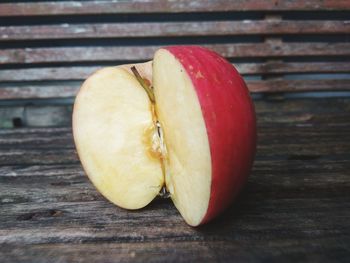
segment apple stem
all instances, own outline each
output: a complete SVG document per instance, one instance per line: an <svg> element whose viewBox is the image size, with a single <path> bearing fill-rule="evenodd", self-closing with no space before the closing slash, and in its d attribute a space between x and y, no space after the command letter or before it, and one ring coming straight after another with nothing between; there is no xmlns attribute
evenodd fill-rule
<svg viewBox="0 0 350 263"><path fill-rule="evenodd" d="M142 77L137 70L135 66L133 66L132 68L131 66L131 71L132 71L138 81L144 89L148 95L148 96L152 103L155 103L155 99L153 89L150 85L148 85L144 79Z"/></svg>

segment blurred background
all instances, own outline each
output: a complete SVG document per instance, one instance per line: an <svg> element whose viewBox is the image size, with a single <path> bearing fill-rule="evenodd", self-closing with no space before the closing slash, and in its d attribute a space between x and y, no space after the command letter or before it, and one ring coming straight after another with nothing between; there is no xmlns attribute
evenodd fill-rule
<svg viewBox="0 0 350 263"><path fill-rule="evenodd" d="M161 46L194 44L206 46L215 50L230 60L244 77L255 99L283 99L303 97L322 97L349 96L350 78L350 13L345 9L348 5L347 1L334 1L330 3L321 1L111 1L0 1L0 128L54 126L69 126L71 122L72 102L83 80L90 74L101 67L144 61L151 59L155 50Z"/></svg>

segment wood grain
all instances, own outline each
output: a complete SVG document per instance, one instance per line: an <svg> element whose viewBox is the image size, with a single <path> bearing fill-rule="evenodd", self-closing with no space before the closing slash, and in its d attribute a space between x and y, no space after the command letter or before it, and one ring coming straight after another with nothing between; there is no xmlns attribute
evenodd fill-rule
<svg viewBox="0 0 350 263"><path fill-rule="evenodd" d="M43 99L44 98L67 98L76 96L79 89L81 83L75 83L56 82L58 83L44 85L40 83L40 84L25 85L21 84L16 86L17 85L11 85L8 87L4 86L0 88L0 99L22 99L39 98Z"/></svg>
<svg viewBox="0 0 350 263"><path fill-rule="evenodd" d="M300 119L294 126L299 125L298 129L292 129L293 127L285 125L286 121L278 123L281 128L277 131L270 127L264 127L265 132L258 134L262 140L268 140L274 138L274 143L268 146L262 144L258 145L258 151L262 154L256 159L281 161L292 160L314 159L335 158L349 155L350 142L348 138L350 131L348 123L344 127L339 125L335 127L331 125L323 127L318 124L310 128L311 117L307 115L299 114ZM52 138L43 137L38 139L39 135L29 135L22 139L17 139L18 143L14 143L14 138L9 138L7 142L1 141L2 148L0 150L0 165L29 165L62 164L66 165L79 163L74 147L73 141L71 137L71 132L69 132L69 137L64 137L64 133L58 135ZM324 140L322 139L330 135L333 139ZM309 123L305 127L301 125L305 117L304 123ZM315 148L317 148L317 153L314 152ZM286 117L290 120L291 116ZM327 121L331 120L327 117ZM16 149L10 151L8 149ZM350 116L346 115L347 119Z"/></svg>
<svg viewBox="0 0 350 263"><path fill-rule="evenodd" d="M0 64L23 63L23 64L40 63L64 62L113 61L124 60L122 61L148 60L152 59L154 54L157 49L161 48L161 46L121 46L119 47L64 47L42 48L6 49L0 50ZM350 43L344 43L273 43L269 42L267 43L231 44L227 44L201 45L203 46L212 49L227 58L258 57L279 57L302 56L350 56Z"/></svg>
<svg viewBox="0 0 350 263"><path fill-rule="evenodd" d="M346 244L340 246L334 238L330 237L327 241L327 249L323 250L320 248L326 244L322 241L317 241L315 245L308 239L295 242L281 238L267 241L271 249L264 249L261 243L266 242L266 239L257 237L252 243L250 248L246 241L238 238L242 237L237 235L237 240L228 242L218 241L182 241L175 242L163 241L131 243L115 243L107 242L96 245L90 243L76 244L53 244L31 245L24 246L20 248L14 245L4 245L0 248L8 262L30 262L35 258L36 262L74 262L84 258L96 262L112 262L116 259L121 262L221 262L259 262L263 259L267 259L275 262L294 262L294 258L309 262L347 262L345 257L348 255ZM343 242L348 242L347 237L342 237ZM303 245L310 253L304 253ZM290 255L289 259L286 254Z"/></svg>
<svg viewBox="0 0 350 263"><path fill-rule="evenodd" d="M349 164L350 150L350 102L349 98L329 99L316 100L256 101L258 125L258 149L253 171L244 190L234 204L220 217L211 223L199 228L193 228L186 225L174 207L168 199L157 199L150 205L138 211L129 211L116 207L105 200L89 182L75 156L70 128L41 128L0 130L0 238L0 254L3 262L52 262L93 261L110 262L114 261L133 262L186 262L193 261L210 262L214 261L227 262L234 260L248 262L293 262L297 261L328 262L347 262L350 255L349 243L350 239L350 199L348 194L350 189ZM336 117L343 113L344 120Z"/></svg>
<svg viewBox="0 0 350 263"><path fill-rule="evenodd" d="M293 62L271 61L264 63L234 63L234 65L240 73L244 75L265 74L280 74L303 73L350 73L350 62ZM62 80L83 80L85 79L94 72L106 65L97 65L95 66L70 66L60 67L20 68L4 70L0 70L0 82L6 82L33 81Z"/></svg>
<svg viewBox="0 0 350 263"><path fill-rule="evenodd" d="M345 73L350 72L350 62L289 62L275 61L271 60L264 63L235 63L234 65L241 74L275 74L283 74L306 73ZM0 80L2 76L0 71Z"/></svg>
<svg viewBox="0 0 350 263"><path fill-rule="evenodd" d="M325 91L329 90L336 91L345 91L350 90L350 79L335 79L319 80L261 80L257 81L253 80L246 81L249 91L253 93L266 92L272 93L275 92L294 92L317 91ZM70 98L75 97L80 87L81 82L72 82L68 83L64 82L55 82L57 83L41 85L43 84L18 85L2 86L0 89L0 99L31 99L38 98L42 99L55 98Z"/></svg>
<svg viewBox="0 0 350 263"><path fill-rule="evenodd" d="M247 81L248 89L252 92L287 92L308 91L325 91L330 90L335 91L346 90L350 90L350 80L346 79L317 79L313 80L276 80L254 81Z"/></svg>
<svg viewBox="0 0 350 263"><path fill-rule="evenodd" d="M345 0L323 0L325 1L311 0L306 1L298 0L294 1L282 0L271 1L265 0L257 2L252 0L240 0L234 1L220 0L214 1L184 0L180 1L162 0L151 0L139 1L135 0L133 1L90 1L86 2L82 1L78 1L31 3L8 3L0 4L0 16L24 16L57 15L75 15L98 14L144 13L159 13L200 12L245 11L271 11L296 10L300 11L311 10L349 10L350 6L349 2Z"/></svg>
<svg viewBox="0 0 350 263"><path fill-rule="evenodd" d="M228 21L194 22L129 23L85 24L38 25L28 26L14 26L0 27L0 40L28 40L51 39L70 39L93 38L157 37L203 36L253 35L276 34L346 34L350 33L350 21L273 21L246 20L242 21Z"/></svg>
<svg viewBox="0 0 350 263"><path fill-rule="evenodd" d="M323 109L327 109L333 104L323 99L303 101L303 108L299 108L301 103L294 102L294 100L287 100L282 103L265 103L261 100L256 100L255 105L256 109L259 114L258 122L265 125L275 124L292 125L307 125L311 122L316 124L319 123L336 121L338 126L342 123L346 126L350 121L350 117L348 113L350 110L350 105L347 104L346 99L342 100L338 98L336 101L338 109L331 112ZM28 105L8 107L4 106L0 108L0 128L10 128L14 127L13 118L19 118L24 127L54 127L71 124L72 105L49 105ZM7 148L14 147L13 143L19 142L24 148L27 144L29 148L35 142L41 142L36 144L36 147L50 148L54 146L47 144L48 139L47 134L34 129L25 129L27 135L24 139L20 128L13 130L2 130L1 132L7 138L0 141L0 147ZM50 136L57 140L57 146L62 146L71 147L69 141L65 140L66 136L61 137L61 133L68 133L71 131L54 129L56 130L48 129ZM318 114L309 114L310 111L320 113ZM33 132L38 136L30 136Z"/></svg>

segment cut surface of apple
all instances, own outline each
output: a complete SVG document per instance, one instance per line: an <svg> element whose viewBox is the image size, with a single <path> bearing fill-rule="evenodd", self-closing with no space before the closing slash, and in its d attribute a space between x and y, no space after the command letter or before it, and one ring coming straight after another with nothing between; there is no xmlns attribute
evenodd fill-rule
<svg viewBox="0 0 350 263"><path fill-rule="evenodd" d="M166 189L178 210L189 225L196 226L207 222L225 209L237 194L244 183L251 169L255 151L255 116L253 106L244 82L232 65L212 51L198 46L176 46L157 50L153 61L148 63L106 68L95 73L85 81L76 99L73 116L73 131L78 153L86 173L99 191L112 202L124 208L135 209L145 206L155 198L162 189ZM139 74L154 86L150 89L155 101L145 91L145 86L130 68L134 66Z"/></svg>
<svg viewBox="0 0 350 263"><path fill-rule="evenodd" d="M191 225L198 225L206 213L209 203L211 179L211 162L210 151L207 133L200 104L197 95L190 78L181 64L169 51L162 49L155 54L153 65L154 76L153 77L157 111L159 119L164 131L168 155L168 176L166 176L166 186L175 205L187 222Z"/></svg>
<svg viewBox="0 0 350 263"><path fill-rule="evenodd" d="M84 83L75 101L73 120L73 128L75 141L80 159L87 174L98 190L110 201L124 208L133 209L144 207L158 194L164 182L161 166L158 158L152 154L152 142L158 138L154 136L155 128L153 124L149 98L133 75L122 67L112 67L99 70Z"/></svg>

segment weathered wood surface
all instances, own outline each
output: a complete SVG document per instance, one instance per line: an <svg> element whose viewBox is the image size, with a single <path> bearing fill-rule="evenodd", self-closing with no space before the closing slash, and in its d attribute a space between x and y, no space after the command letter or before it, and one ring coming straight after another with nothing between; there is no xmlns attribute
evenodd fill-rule
<svg viewBox="0 0 350 263"><path fill-rule="evenodd" d="M7 49L0 50L0 64L22 63L23 64L38 63L67 62L108 61L149 60L153 58L154 52L163 46L108 46L106 47L61 47L39 48L29 48ZM350 43L290 43L268 42L265 43L229 44L206 44L201 46L212 49L227 58L257 57L279 57L302 56L350 56Z"/></svg>
<svg viewBox="0 0 350 263"><path fill-rule="evenodd" d="M350 10L350 1L320 0L298 1L280 0L272 1L195 1L145 0L117 1L72 1L12 2L0 3L0 18L4 23L0 28L0 100L70 98L75 96L82 80L99 68L108 65L113 65L150 60L157 49L165 45L180 44L199 44L212 49L234 62L242 75L256 75L247 83L251 92L279 92L341 90L349 90L349 78L346 74L350 72L350 46L347 36L350 32L350 21L343 11ZM307 76L305 81L301 75L299 80L291 80L285 75L305 73L332 74ZM2 127L11 126L11 121L7 122ZM194 20L190 14L196 13L197 18Z"/></svg>
<svg viewBox="0 0 350 263"><path fill-rule="evenodd" d="M206 36L253 35L276 34L350 34L350 21L276 21L245 20L243 21L234 21L190 22L140 23L120 23L115 24L111 23L105 24L70 24L52 25L14 26L0 27L0 40L27 40L50 39L102 38L145 37L169 37L192 36Z"/></svg>
<svg viewBox="0 0 350 263"><path fill-rule="evenodd" d="M246 81L249 90L254 93L263 92L269 93L280 92L294 92L317 91L325 91L329 90L338 91L346 91L350 90L350 79L329 79L325 80L321 79L322 80L257 80L259 81L251 80ZM57 82L53 84L40 84L14 85L7 86L1 85L0 90L0 99L33 99L38 98L42 99L55 98L72 98L76 95L82 83L82 82L74 81L76 82Z"/></svg>
<svg viewBox="0 0 350 263"><path fill-rule="evenodd" d="M350 73L350 62L293 62L273 61L269 61L265 63L234 63L234 65L240 73L244 75L265 74L315 73ZM0 82L23 81L35 81L58 80L83 80L85 79L94 72L105 66L101 65L99 66L76 66L54 67L28 68L11 69L5 70L0 70Z"/></svg>
<svg viewBox="0 0 350 263"><path fill-rule="evenodd" d="M29 103L25 103L24 105L17 105L5 106L7 105L0 106L0 128L32 127L44 127L69 126L71 123L72 105L57 105L50 103L45 104L47 105L33 105Z"/></svg>
<svg viewBox="0 0 350 263"><path fill-rule="evenodd" d="M139 1L136 0L132 1L78 1L29 3L6 3L0 4L0 16L13 16L68 15L104 14L139 13L164 13L195 12L211 12L234 11L273 11L296 10L300 11L313 10L350 10L350 5L348 0L326 0L322 1L316 0L310 0L306 1L300 0L293 1L283 0L270 1L266 0L261 1L247 0L238 0L236 1L222 0L213 1L209 0L204 1L196 0L197 1L189 0L174 1L168 0L153 0Z"/></svg>
<svg viewBox="0 0 350 263"><path fill-rule="evenodd" d="M85 176L75 153L70 128L41 128L0 130L0 252L1 262L84 262L89 261L112 262L192 262L197 260L203 262L219 261L224 262L241 261L248 262L348 262L350 255L350 173L350 99L336 99L269 101L255 101L258 118L258 149L253 172L244 190L233 206L218 219L200 228L191 228L185 224L170 201L157 199L150 205L138 211L126 211L111 204L99 195Z"/></svg>
<svg viewBox="0 0 350 263"><path fill-rule="evenodd" d="M255 101L256 108L259 113L259 123L270 123L271 119L275 123L282 123L304 124L309 121L316 123L320 123L328 121L335 122L339 126L342 122L346 123L349 122L347 113L350 109L350 105L347 104L347 99L343 100L339 99L335 100L320 99L309 99L307 102L303 101L303 108L298 109L300 103L292 100L284 100L279 103L263 103L260 101ZM46 105L32 105L15 106L11 107L5 106L0 107L0 122L2 123L7 121L7 125L0 128L8 128L12 127L12 122L13 118L20 118L24 127L28 127L69 126L71 123L72 105L54 105L50 104ZM16 129L18 135L11 135L11 132L6 133L6 129L1 132L5 134L6 140L2 140L0 146L10 148L12 143L20 140L21 144L25 146L25 141L33 142L38 140L38 137L34 137L32 141L27 136L25 140L21 139L24 133L31 134L32 129L25 129L23 133L21 129ZM329 104L333 105L336 100L337 108L333 107L332 111L328 113ZM45 141L45 133L40 133L41 138ZM317 112L320 114L310 114L306 112ZM47 147L45 143L39 147ZM55 132L53 130L49 130L51 134ZM3 143L8 141L8 145ZM61 132L60 130L56 131Z"/></svg>
<svg viewBox="0 0 350 263"><path fill-rule="evenodd" d="M26 86L20 85L10 85L9 87L3 86L0 89L0 99L18 99L41 98L59 98L74 97L77 93L80 87L81 82L68 83L62 82L58 82L54 84L48 84L44 85L40 83L39 84L25 85Z"/></svg>
<svg viewBox="0 0 350 263"><path fill-rule="evenodd" d="M300 80L287 80L277 80L255 81L247 81L248 88L252 92L271 92L269 93L278 92L286 92L307 91L324 91L331 90L335 91L346 90L350 90L350 80L346 79L330 79Z"/></svg>

